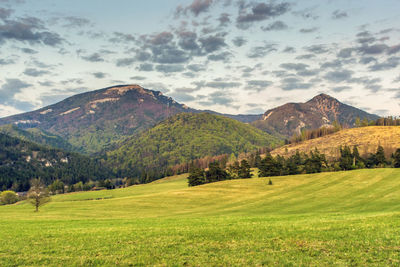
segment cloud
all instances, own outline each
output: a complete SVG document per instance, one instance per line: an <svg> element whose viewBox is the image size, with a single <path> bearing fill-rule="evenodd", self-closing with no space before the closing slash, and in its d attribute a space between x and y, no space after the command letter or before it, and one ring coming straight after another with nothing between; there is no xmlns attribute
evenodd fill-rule
<svg viewBox="0 0 400 267"><path fill-rule="evenodd" d="M319 28L317 27L313 27L311 28L303 28L298 31L301 33L306 33L304 34L308 33L312 33L316 32Z"/></svg>
<svg viewBox="0 0 400 267"><path fill-rule="evenodd" d="M296 49L294 47L289 46L285 47L285 49L281 52L286 53L295 53L296 51Z"/></svg>
<svg viewBox="0 0 400 267"><path fill-rule="evenodd" d="M365 55L375 55L384 53L388 48L388 46L384 44L377 44L375 45L370 45L372 46L366 45L364 45L358 48L358 51Z"/></svg>
<svg viewBox="0 0 400 267"><path fill-rule="evenodd" d="M0 66L6 65L10 65L15 63L16 62L12 59L0 59Z"/></svg>
<svg viewBox="0 0 400 267"><path fill-rule="evenodd" d="M308 82L304 82L303 79L294 77L283 78L282 81L281 88L284 90L288 91L295 90L302 90L311 88L313 85L312 83Z"/></svg>
<svg viewBox="0 0 400 267"><path fill-rule="evenodd" d="M336 71L331 71L325 74L324 78L329 81L337 83L349 80L351 79L352 75L354 72L350 70L338 70Z"/></svg>
<svg viewBox="0 0 400 267"><path fill-rule="evenodd" d="M102 56L98 53L93 53L93 54L86 56L82 56L82 60L83 59L90 62L103 62L105 61Z"/></svg>
<svg viewBox="0 0 400 267"><path fill-rule="evenodd" d="M263 80L249 80L251 81L247 81L247 85L245 88L245 90L256 91L256 92L260 92L264 90L268 87L272 85L273 84L271 81Z"/></svg>
<svg viewBox="0 0 400 267"><path fill-rule="evenodd" d="M207 12L213 3L215 1L211 0L194 0L191 4L185 7L181 5L177 7L175 13L178 18L180 16L178 15L191 13L196 17L203 13Z"/></svg>
<svg viewBox="0 0 400 267"><path fill-rule="evenodd" d="M377 62L377 59L373 57L363 57L359 60L359 64L360 63L365 65L368 64L372 62Z"/></svg>
<svg viewBox="0 0 400 267"><path fill-rule="evenodd" d="M285 69L287 70L291 70L300 71L304 70L309 67L309 65L302 63L284 63L279 65L280 67Z"/></svg>
<svg viewBox="0 0 400 267"><path fill-rule="evenodd" d="M296 59L300 60L301 59L310 59L315 58L315 55L313 54L304 54L302 55L296 56Z"/></svg>
<svg viewBox="0 0 400 267"><path fill-rule="evenodd" d="M198 39L200 40L201 46L207 53L211 53L217 51L226 46L225 40L223 37L216 35L212 36L210 36Z"/></svg>
<svg viewBox="0 0 400 267"><path fill-rule="evenodd" d="M338 68L342 67L343 64L342 61L338 60L332 60L334 61L329 61L325 62L319 66L323 69L330 68Z"/></svg>
<svg viewBox="0 0 400 267"><path fill-rule="evenodd" d="M347 18L348 16L347 12L339 10L335 10L332 14L332 19L340 19Z"/></svg>
<svg viewBox="0 0 400 267"><path fill-rule="evenodd" d="M23 73L28 76L34 77L38 77L51 73L48 71L35 69L33 68L27 68Z"/></svg>
<svg viewBox="0 0 400 267"><path fill-rule="evenodd" d="M39 53L37 51L29 48L21 48L21 51L26 54L31 54L31 55Z"/></svg>
<svg viewBox="0 0 400 267"><path fill-rule="evenodd" d="M121 59L117 59L116 64L117 67L125 67L133 65L133 64L136 60L136 58L119 58Z"/></svg>
<svg viewBox="0 0 400 267"><path fill-rule="evenodd" d="M268 3L251 3L247 5L242 6L239 12L239 16L237 18L236 23L238 28L242 29L246 29L250 27L254 22L261 21L280 16L286 13L290 10L291 4L287 2L280 3L276 4L273 1Z"/></svg>
<svg viewBox="0 0 400 267"><path fill-rule="evenodd" d="M282 21L276 21L266 26L261 27L262 30L265 31L280 31L288 29L288 28L287 24Z"/></svg>
<svg viewBox="0 0 400 267"><path fill-rule="evenodd" d="M181 65L157 65L156 68L156 70L163 73L167 73L180 72L184 71L184 67Z"/></svg>
<svg viewBox="0 0 400 267"><path fill-rule="evenodd" d="M91 25L91 21L85 18L73 16L67 16L69 17L65 17L64 19L67 23L63 25L63 27L70 28L80 28L80 29L87 26Z"/></svg>
<svg viewBox="0 0 400 267"><path fill-rule="evenodd" d="M198 102L201 104L207 106L212 105L216 105L231 106L231 105L234 101L232 97L230 92L224 91L216 91L218 92L214 92L209 95L208 96L208 101Z"/></svg>
<svg viewBox="0 0 400 267"><path fill-rule="evenodd" d="M203 86L208 87L221 89L234 88L239 87L243 84L236 82L230 82L218 81L214 81L212 82L208 82Z"/></svg>
<svg viewBox="0 0 400 267"><path fill-rule="evenodd" d="M139 81L144 80L145 80L148 78L141 76L134 76L129 78L132 80L141 80Z"/></svg>
<svg viewBox="0 0 400 267"><path fill-rule="evenodd" d="M113 37L109 39L110 42L115 43L128 43L135 42L136 40L136 39L133 35L129 34L127 34L119 32L114 32L113 35Z"/></svg>
<svg viewBox="0 0 400 267"><path fill-rule="evenodd" d="M326 48L326 45L320 44L318 45L313 45L305 47L304 49L309 52L315 54L321 54L329 52L329 49Z"/></svg>
<svg viewBox="0 0 400 267"><path fill-rule="evenodd" d="M138 68L137 66L137 70L141 71L150 72L148 71L153 71L154 69L154 68L153 64L147 63L142 63L144 64L140 64Z"/></svg>
<svg viewBox="0 0 400 267"><path fill-rule="evenodd" d="M180 39L178 44L182 49L192 51L199 51L200 48L197 42L197 35L195 32L189 31L181 31L183 32L179 32L178 35Z"/></svg>
<svg viewBox="0 0 400 267"><path fill-rule="evenodd" d="M247 42L247 40L242 37L237 37L232 40L233 44L237 47L240 47L246 44Z"/></svg>
<svg viewBox="0 0 400 267"><path fill-rule="evenodd" d="M190 64L192 65L188 65L187 68L192 71L195 72L205 71L206 69L206 67L202 64Z"/></svg>
<svg viewBox="0 0 400 267"><path fill-rule="evenodd" d="M4 20L10 17L10 16L14 11L15 10L3 8L0 8L0 19L3 20Z"/></svg>
<svg viewBox="0 0 400 267"><path fill-rule="evenodd" d="M24 89L32 86L32 85L22 81L23 80L17 79L6 79L4 84L1 86L0 91L0 104L13 104L14 107L16 107L16 104L14 99L13 99L16 94L21 92L23 88Z"/></svg>
<svg viewBox="0 0 400 267"><path fill-rule="evenodd" d="M397 53L400 51L400 44L397 45L389 47L387 53L390 55Z"/></svg>
<svg viewBox="0 0 400 267"><path fill-rule="evenodd" d="M355 50L352 48L345 48L341 49L337 55L338 57L343 58L348 58L352 57L352 52Z"/></svg>
<svg viewBox="0 0 400 267"><path fill-rule="evenodd" d="M15 20L3 20L3 24L0 24L0 43L7 41L13 41L26 42L30 44L41 44L49 46L56 46L64 42L64 39L62 38L56 33L48 31L44 24L40 19L32 17L26 17Z"/></svg>
<svg viewBox="0 0 400 267"><path fill-rule="evenodd" d="M223 27L228 26L231 21L230 18L230 14L226 13L221 13L219 18L218 19L219 23L220 21L220 25L218 26Z"/></svg>
<svg viewBox="0 0 400 267"><path fill-rule="evenodd" d="M307 8L302 10L296 11L293 12L294 15L302 17L304 19L311 19L315 20L319 18L319 16L315 14L315 7L311 7L313 8Z"/></svg>
<svg viewBox="0 0 400 267"><path fill-rule="evenodd" d="M372 71L377 71L388 70L396 68L400 63L400 57L390 57L385 61L381 63L376 63L368 68L371 70Z"/></svg>
<svg viewBox="0 0 400 267"><path fill-rule="evenodd" d="M96 72L92 73L93 76L98 79L102 79L106 77L107 75L108 77L108 74L103 72Z"/></svg>
<svg viewBox="0 0 400 267"><path fill-rule="evenodd" d="M276 44L266 44L263 46L258 46L251 48L251 50L247 55L248 58L262 58L266 56L268 54L272 52L277 51Z"/></svg>
<svg viewBox="0 0 400 267"><path fill-rule="evenodd" d="M337 93L344 91L348 91L352 89L352 87L348 86L337 86L339 87L335 87L331 88L331 90Z"/></svg>
<svg viewBox="0 0 400 267"><path fill-rule="evenodd" d="M169 93L169 96L175 99L176 101L181 102L190 102L195 100L197 99L193 96L189 94L180 92L171 92L173 93Z"/></svg>
<svg viewBox="0 0 400 267"><path fill-rule="evenodd" d="M218 61L229 62L229 61L232 56L233 55L229 52L221 52L223 53L209 55L207 58L211 61Z"/></svg>

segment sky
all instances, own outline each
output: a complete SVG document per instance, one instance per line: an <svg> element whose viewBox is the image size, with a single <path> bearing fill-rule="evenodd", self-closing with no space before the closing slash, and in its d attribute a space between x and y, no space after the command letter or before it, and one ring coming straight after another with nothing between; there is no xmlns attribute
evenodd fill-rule
<svg viewBox="0 0 400 267"><path fill-rule="evenodd" d="M58 102L72 95L120 84L138 84L145 88L160 91L181 103L197 109L209 109L224 113L239 114L260 114L271 108L290 102L305 102L320 93L327 93L343 102L382 116L400 116L400 0L268 0L116 0L112 1L84 0L0 0L0 117L33 110Z"/></svg>

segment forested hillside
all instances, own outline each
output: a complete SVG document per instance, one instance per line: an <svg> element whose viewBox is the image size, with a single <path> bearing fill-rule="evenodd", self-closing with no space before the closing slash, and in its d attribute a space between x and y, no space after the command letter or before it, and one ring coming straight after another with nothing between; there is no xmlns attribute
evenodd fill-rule
<svg viewBox="0 0 400 267"><path fill-rule="evenodd" d="M101 180L112 177L112 173L105 167L95 160L89 158L76 153L46 147L16 138L0 133L0 190L5 190L11 188L15 191L25 191L29 189L29 179L40 177L46 184L50 184L54 180L59 179L63 182L68 185L76 183L80 181L85 182L92 180Z"/></svg>
<svg viewBox="0 0 400 267"><path fill-rule="evenodd" d="M246 152L251 151L259 147L273 147L281 143L281 140L251 126L222 116L214 115L207 113L199 114L180 114L170 118L141 134L128 139L118 148L107 153L107 161L109 165L115 169L120 177L142 177L142 179L154 179L162 177L165 174L168 167L177 164L188 162L201 157L225 154Z"/></svg>
<svg viewBox="0 0 400 267"><path fill-rule="evenodd" d="M74 151L76 152L81 150L73 146L68 142L59 136L39 129L35 128L22 129L15 125L10 124L1 126L0 127L0 132L8 135L14 137L27 141L33 142L41 145L50 147L57 148L69 151Z"/></svg>

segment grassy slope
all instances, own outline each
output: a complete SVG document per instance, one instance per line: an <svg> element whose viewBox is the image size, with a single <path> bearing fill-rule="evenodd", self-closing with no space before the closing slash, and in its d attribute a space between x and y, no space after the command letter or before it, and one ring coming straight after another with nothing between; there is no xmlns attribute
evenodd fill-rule
<svg viewBox="0 0 400 267"><path fill-rule="evenodd" d="M339 148L340 145L357 146L361 155L364 155L370 153L375 153L378 146L381 145L385 148L388 157L395 149L400 148L400 126L370 126L367 127L348 129L329 135L319 138L309 140L296 144L287 145L276 149L271 154L290 155L295 153L297 149L302 152L308 152L316 147L323 153L330 157L337 157L340 155Z"/></svg>
<svg viewBox="0 0 400 267"><path fill-rule="evenodd" d="M185 175L164 179L155 183L110 191L77 193L53 197L53 201L36 214L27 203L0 207L0 262L1 266L22 264L29 265L108 265L112 264L175 265L258 265L266 264L295 265L378 265L399 264L400 238L398 231L400 224L400 169L377 169L310 175L303 175L273 178L274 186L268 186L265 178L227 181L193 188L187 188Z"/></svg>

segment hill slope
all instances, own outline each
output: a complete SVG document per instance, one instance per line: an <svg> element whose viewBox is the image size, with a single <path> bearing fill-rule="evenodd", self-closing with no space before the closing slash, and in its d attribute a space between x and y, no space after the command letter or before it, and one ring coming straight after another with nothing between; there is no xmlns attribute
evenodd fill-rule
<svg viewBox="0 0 400 267"><path fill-rule="evenodd" d="M76 153L66 152L62 150L45 147L0 133L0 190L5 190L12 187L17 191L25 191L29 189L29 180L33 178L40 177L47 185L58 178L66 184L73 184L79 181L85 182L89 180L96 180L108 178L111 172L104 167L99 163L87 157Z"/></svg>
<svg viewBox="0 0 400 267"><path fill-rule="evenodd" d="M170 97L163 96L161 92L148 90L136 85L126 85L124 86L116 86L80 94L73 96L53 105L34 111L5 118L0 119L0 124L16 124L20 127L38 128L59 135L67 140L74 146L82 149L89 153L98 152L114 141L117 141L125 137L149 128L168 117L178 113L191 111L190 109L183 105L176 102Z"/></svg>
<svg viewBox="0 0 400 267"><path fill-rule="evenodd" d="M326 125L331 125L336 119L340 124L345 124L351 127L353 126L357 117L361 119L375 120L379 118L379 117L356 108L342 103L336 99L325 94L321 94L304 103L289 103L267 111L264 115L262 119L251 123L256 127L270 133L276 132L288 137L298 134L303 129L316 129Z"/></svg>
<svg viewBox="0 0 400 267"><path fill-rule="evenodd" d="M400 148L400 126L369 126L367 127L356 128L350 129L346 129L333 134L318 138L304 141L300 143L287 145L276 149L272 151L272 154L277 154L285 156L294 154L298 150L301 152L308 152L316 147L321 152L325 154L330 158L337 158L340 154L339 147L345 145L353 147L353 146L357 146L361 155L365 155L369 153L375 153L378 146L381 145L385 148L385 151L388 156L398 148Z"/></svg>
<svg viewBox="0 0 400 267"><path fill-rule="evenodd" d="M268 180L259 178L227 181L191 188L187 187L185 176L173 177L150 184L109 191L86 192L55 196L49 204L41 208L40 212L34 214L32 206L26 203L0 207L0 224L3 230L0 240L2 247L0 254L0 266L27 265L31 266L44 265L48 266L71 265L164 265L211 266L215 265L232 266L255 266L264 265L295 266L299 265L314 266L382 266L399 264L400 190L400 169L376 169L371 170L277 177L273 178L274 185L268 185ZM31 243L39 242L44 245L31 246Z"/></svg>
<svg viewBox="0 0 400 267"><path fill-rule="evenodd" d="M40 128L34 128L22 129L14 125L11 124L7 125L0 126L0 132L8 135L14 137L27 141L50 147L57 148L69 151L78 151L78 149L74 147L68 142L59 136L50 133L39 129Z"/></svg>
<svg viewBox="0 0 400 267"><path fill-rule="evenodd" d="M125 176L136 177L141 175L144 170L152 172L156 170L163 171L167 166L171 166L207 156L211 156L223 154L238 153L254 150L259 147L273 146L279 144L280 140L251 126L242 123L232 119L207 113L202 113L198 114L179 114L164 121L153 128L137 136L134 136L125 141L120 147L113 151L107 152L107 163L116 168L122 169L121 176Z"/></svg>

